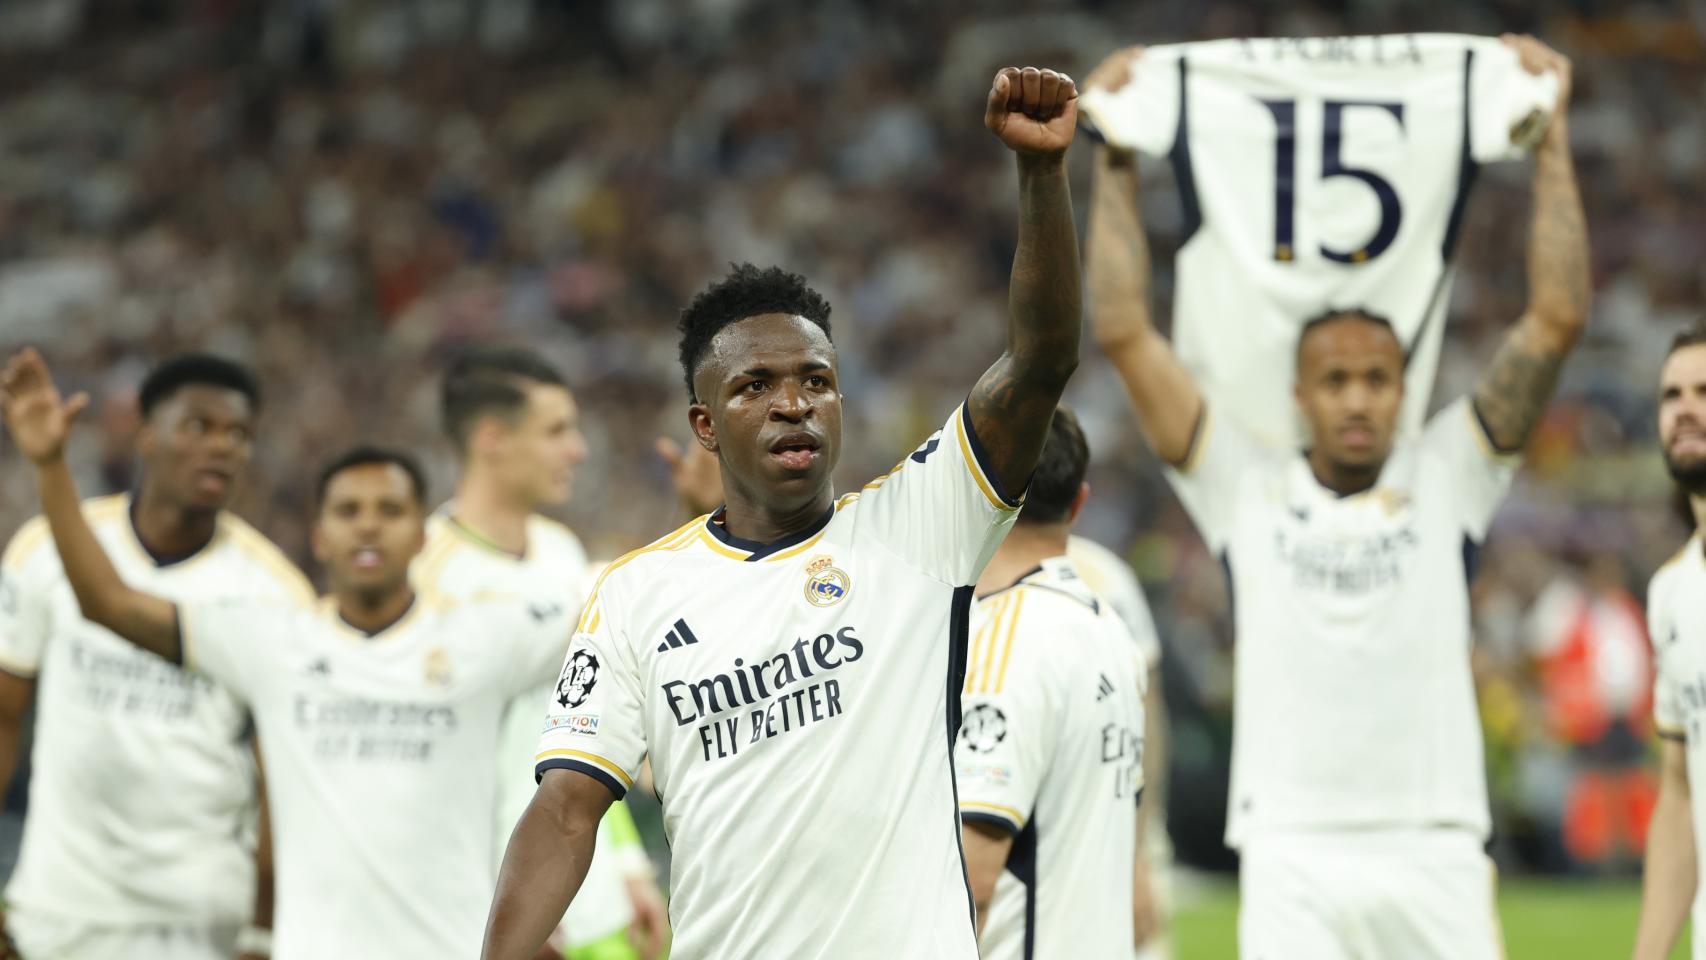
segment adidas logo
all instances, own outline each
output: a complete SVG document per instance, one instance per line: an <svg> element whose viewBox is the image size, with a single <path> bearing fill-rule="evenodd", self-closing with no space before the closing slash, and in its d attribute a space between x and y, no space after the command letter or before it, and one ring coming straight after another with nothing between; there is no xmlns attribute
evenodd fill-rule
<svg viewBox="0 0 1706 960"><path fill-rule="evenodd" d="M1115 692L1114 684L1103 674L1099 674L1099 678L1096 698L1096 702L1100 702Z"/></svg>
<svg viewBox="0 0 1706 960"><path fill-rule="evenodd" d="M559 614L562 610L562 604L529 604L528 611L536 622L543 623L548 619Z"/></svg>
<svg viewBox="0 0 1706 960"><path fill-rule="evenodd" d="M679 619L674 623L674 628L667 633L664 640L657 648L657 652L661 653L687 645L698 644L698 640L686 623L684 619Z"/></svg>

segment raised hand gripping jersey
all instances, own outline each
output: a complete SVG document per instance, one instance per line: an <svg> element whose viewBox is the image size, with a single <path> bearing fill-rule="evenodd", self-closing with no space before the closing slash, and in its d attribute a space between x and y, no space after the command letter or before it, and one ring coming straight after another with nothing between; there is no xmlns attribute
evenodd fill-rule
<svg viewBox="0 0 1706 960"><path fill-rule="evenodd" d="M44 519L37 517L20 529L6 549L0 581L0 667L17 676L38 678L29 807L19 859L5 893L12 910L90 925L241 926L253 909L255 781L247 710L226 690L135 647L82 617ZM87 500L84 515L125 582L182 603L229 595L307 604L313 599L307 580L269 541L234 515L220 514L213 540L198 553L173 563L160 564L148 555L131 526L128 495Z"/></svg>
<svg viewBox="0 0 1706 960"><path fill-rule="evenodd" d="M1656 658L1655 719L1660 736L1685 743L1689 781L1697 787L1691 791L1691 810L1696 856L1706 863L1706 790L1698 786L1706 783L1706 545L1698 531L1678 554L1651 577L1648 594L1648 621ZM1706 958L1706 893L1697 891L1693 906L1693 956Z"/></svg>
<svg viewBox="0 0 1706 960"><path fill-rule="evenodd" d="M477 957L493 888L493 755L505 706L557 664L575 619L564 604L516 601L504 596L464 603L421 595L402 620L371 637L344 624L328 601L317 610L227 600L178 605L185 664L228 687L252 709L266 763L278 871L274 956L278 960L372 957Z"/></svg>
<svg viewBox="0 0 1706 960"><path fill-rule="evenodd" d="M427 521L428 541L411 572L418 590L462 600L494 595L513 595L518 603L562 604L572 618L579 618L591 580L586 553L578 537L565 525L537 515L528 519L526 552L522 557L506 553L465 530L453 517L454 504L446 504ZM582 887L562 924L572 945L592 941L629 925L633 910L624 885L624 867L632 868L631 857L645 858L643 847L621 844L620 839L633 835L632 819L625 805L613 805L600 826L598 843ZM546 700L557 675L548 668L537 686L522 693L506 709L497 751L494 866L500 864L511 833L535 792L534 758ZM567 654L566 634L552 668Z"/></svg>
<svg viewBox="0 0 1706 960"><path fill-rule="evenodd" d="M963 700L964 720L956 751L962 819L991 824L1014 835L1012 850L988 911L982 938L984 960L1020 960L1031 957L1117 957L1129 955L1132 942L1132 891L1144 744L1143 663L1124 622L1090 590L1068 557L1056 557L1008 588L981 599L975 609Z"/></svg>
<svg viewBox="0 0 1706 960"><path fill-rule="evenodd" d="M1343 499L1320 485L1302 454L1267 449L1209 408L1188 462L1167 474L1207 545L1227 563L1234 601L1236 642L1233 752L1227 840L1235 848L1261 831L1377 827L1458 827L1485 834L1489 827L1480 730L1469 660L1471 640L1468 586L1475 555L1516 468L1516 458L1495 454L1468 400L1459 400L1437 413L1420 436L1398 442L1372 490Z"/></svg>
<svg viewBox="0 0 1706 960"><path fill-rule="evenodd" d="M1185 238L1177 258L1173 342L1206 394L1262 441L1286 448L1301 443L1291 388L1296 337L1302 322L1331 308L1365 307L1392 320L1407 353L1405 425L1418 429L1429 406L1449 297L1450 261L1478 164L1515 158L1538 140L1556 98L1556 78L1526 74L1512 51L1497 39L1449 35L1228 40L1149 47L1135 65L1132 81L1119 91L1087 90L1079 104L1108 142L1171 160L1183 209Z"/></svg>
<svg viewBox="0 0 1706 960"><path fill-rule="evenodd" d="M961 851L951 747L957 729L971 586L1018 509L987 470L963 406L939 431L887 475L840 499L808 530L770 545L735 540L710 516L612 564L593 592L554 695L538 758L540 774L560 767L593 776L621 796L649 753L672 849L671 906L676 960L746 957L972 960L978 955Z"/></svg>

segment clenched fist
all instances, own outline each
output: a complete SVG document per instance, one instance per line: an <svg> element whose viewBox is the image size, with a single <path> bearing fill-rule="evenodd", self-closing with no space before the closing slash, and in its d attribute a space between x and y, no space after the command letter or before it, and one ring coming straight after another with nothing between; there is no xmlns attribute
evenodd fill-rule
<svg viewBox="0 0 1706 960"><path fill-rule="evenodd" d="M1006 146L1022 156L1041 157L1057 157L1063 155L1073 139L1076 126L1077 87L1069 76L1051 70L1028 67L1022 69L1009 67L1001 70L995 77L987 102L985 124Z"/></svg>

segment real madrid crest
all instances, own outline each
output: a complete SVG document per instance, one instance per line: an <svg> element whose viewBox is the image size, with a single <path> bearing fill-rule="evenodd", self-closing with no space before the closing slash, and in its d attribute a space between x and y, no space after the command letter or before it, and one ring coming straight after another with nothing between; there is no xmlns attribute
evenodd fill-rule
<svg viewBox="0 0 1706 960"><path fill-rule="evenodd" d="M452 682L452 674L449 656L443 647L434 647L425 655L424 666L424 676L426 683L430 686L441 688L449 687Z"/></svg>
<svg viewBox="0 0 1706 960"><path fill-rule="evenodd" d="M821 555L810 560L806 566L807 579L804 591L806 599L815 606L827 607L835 605L846 597L850 589L850 579L846 573L833 565L833 558Z"/></svg>

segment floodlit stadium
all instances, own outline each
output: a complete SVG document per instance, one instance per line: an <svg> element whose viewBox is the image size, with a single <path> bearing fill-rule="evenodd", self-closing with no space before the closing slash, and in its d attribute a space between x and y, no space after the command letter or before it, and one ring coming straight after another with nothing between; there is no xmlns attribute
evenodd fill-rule
<svg viewBox="0 0 1706 960"><path fill-rule="evenodd" d="M0 960L654 960L972 960L1667 960L1695 956L1706 749L1706 112L1706 7L1698 3L1260 2L625 0L0 0L0 880Z"/></svg>

